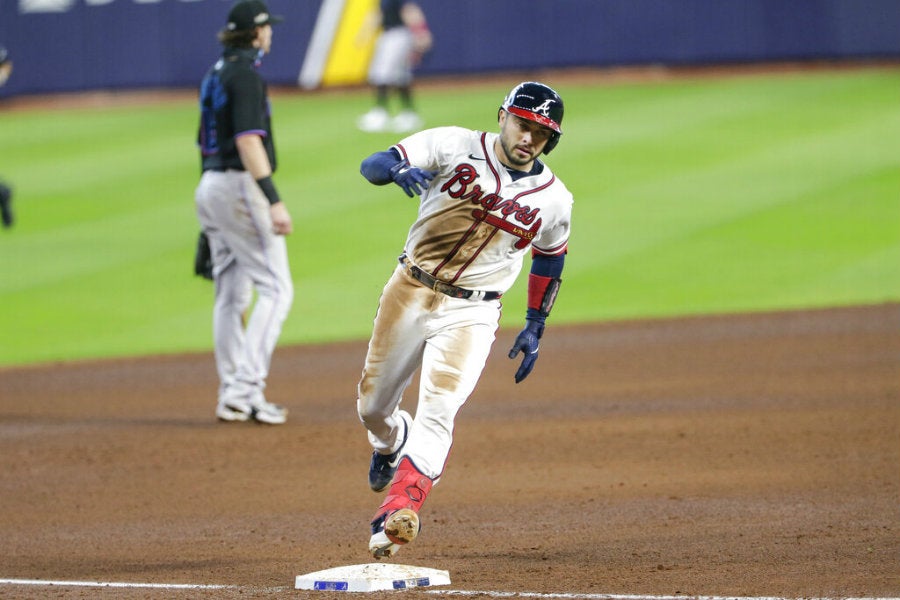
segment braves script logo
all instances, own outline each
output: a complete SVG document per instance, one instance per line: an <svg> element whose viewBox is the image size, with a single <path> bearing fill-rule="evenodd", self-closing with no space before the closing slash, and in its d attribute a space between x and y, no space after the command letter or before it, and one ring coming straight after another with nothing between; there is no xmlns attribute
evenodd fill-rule
<svg viewBox="0 0 900 600"><path fill-rule="evenodd" d="M509 200L495 193L486 193L479 184L473 184L479 175L472 165L463 163L455 167L455 174L439 188L453 198L467 200L483 208L473 210L472 215L476 218L520 238L514 246L518 249L525 248L534 238L540 228L542 221L539 217L540 209L519 204L516 200ZM509 221L510 216L515 221ZM502 218L496 214L501 214Z"/></svg>

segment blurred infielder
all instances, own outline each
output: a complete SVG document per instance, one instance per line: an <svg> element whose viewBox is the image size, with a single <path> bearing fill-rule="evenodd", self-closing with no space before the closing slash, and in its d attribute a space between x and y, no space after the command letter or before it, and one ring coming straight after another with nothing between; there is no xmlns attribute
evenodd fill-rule
<svg viewBox="0 0 900 600"><path fill-rule="evenodd" d="M358 119L358 128L368 132L378 132L390 129L396 132L411 132L422 127L422 121L415 110L412 87L414 68L431 48L434 41L424 13L418 4L409 0L378 0L379 9L370 14L357 36L357 43L363 45L375 32L379 32L369 67L368 82L375 88L375 105ZM389 97L393 91L398 96L401 110L391 119L389 112Z"/></svg>
<svg viewBox="0 0 900 600"><path fill-rule="evenodd" d="M210 245L215 286L215 301L213 322L216 363L220 381L216 416L223 421L256 421L275 425L286 422L286 408L266 401L264 391L272 355L293 299L293 287L284 235L292 232L292 220L271 179L277 165L266 83L255 69L264 55L270 51L273 25L282 19L269 14L266 5L258 0L245 0L234 5L218 38L225 48L222 55L204 77L200 91L200 122L198 136L203 173L195 193L198 218ZM254 288L258 296L245 328L242 316L252 302Z"/></svg>
<svg viewBox="0 0 900 600"><path fill-rule="evenodd" d="M13 225L14 217L12 207L12 189L0 180L0 221L4 228L9 228ZM9 53L5 47L0 46L0 88L6 83L13 70L13 62L10 57Z"/></svg>
<svg viewBox="0 0 900 600"><path fill-rule="evenodd" d="M410 197L421 194L418 217L410 230L399 263L383 290L358 391L358 413L374 449L369 472L369 485L376 493L390 487L371 524L370 552L377 558L393 556L402 544L410 542L419 532L419 509L443 472L452 442L455 416L474 389L487 360L501 314L500 296L511 287L522 267L524 254L531 249L533 259L529 280L526 325L515 340L508 358L525 355L515 375L516 384L529 375L538 356L538 345L560 285L570 229L572 195L539 156L558 145L564 105L558 93L542 83L524 82L512 89L498 111L499 134L449 127L428 129L405 138L388 150L371 155L361 163L361 173L374 185L397 183ZM400 408L402 394L419 367L421 384L415 418Z"/></svg>

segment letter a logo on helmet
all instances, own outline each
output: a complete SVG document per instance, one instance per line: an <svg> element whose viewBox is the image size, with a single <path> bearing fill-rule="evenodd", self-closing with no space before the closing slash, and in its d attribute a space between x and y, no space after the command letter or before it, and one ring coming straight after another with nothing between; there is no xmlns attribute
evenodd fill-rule
<svg viewBox="0 0 900 600"><path fill-rule="evenodd" d="M501 109L518 117L535 122L552 130L552 133L544 148L543 153L548 154L555 148L562 133L561 126L564 110L563 102L560 96L551 88L541 83L535 82L523 82L511 90L502 104Z"/></svg>

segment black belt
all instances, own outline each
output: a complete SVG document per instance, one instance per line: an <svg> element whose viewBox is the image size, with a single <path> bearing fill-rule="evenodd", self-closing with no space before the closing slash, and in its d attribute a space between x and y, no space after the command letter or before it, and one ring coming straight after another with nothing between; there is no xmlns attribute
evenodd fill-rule
<svg viewBox="0 0 900 600"><path fill-rule="evenodd" d="M502 296L501 292L490 291L486 292L465 289L444 282L435 278L412 263L406 255L402 255L399 260L406 268L407 273L422 284L431 289L454 298L478 300L489 301L498 299Z"/></svg>

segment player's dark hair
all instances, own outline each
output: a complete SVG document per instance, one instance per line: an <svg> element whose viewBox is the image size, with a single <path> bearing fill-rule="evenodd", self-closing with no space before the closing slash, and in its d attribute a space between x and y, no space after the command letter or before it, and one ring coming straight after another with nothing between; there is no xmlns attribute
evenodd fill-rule
<svg viewBox="0 0 900 600"><path fill-rule="evenodd" d="M226 29L221 30L218 34L218 39L221 44L226 47L237 48L251 48L257 36L257 30L255 28L248 30L230 31Z"/></svg>

